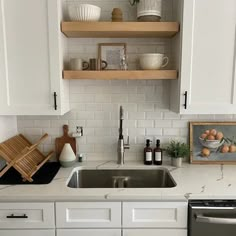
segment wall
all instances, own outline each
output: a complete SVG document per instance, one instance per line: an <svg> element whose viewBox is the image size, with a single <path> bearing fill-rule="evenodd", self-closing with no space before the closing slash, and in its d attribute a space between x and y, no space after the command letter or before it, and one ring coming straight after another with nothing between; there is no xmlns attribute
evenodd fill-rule
<svg viewBox="0 0 236 236"><path fill-rule="evenodd" d="M2 142L11 137L17 134L17 120L15 116L0 116L0 142ZM5 165L5 161L0 158L0 170Z"/></svg>
<svg viewBox="0 0 236 236"><path fill-rule="evenodd" d="M126 160L141 160L146 137L154 141L159 138L164 145L172 139L177 139L186 142L188 138L188 122L192 120L196 121L207 120L235 120L235 115L219 116L212 115L206 116L199 115L187 116L182 116L172 112L169 109L169 97L170 85L168 81L122 80L114 80L110 81L100 80L76 80L70 82L70 104L72 111L61 117L56 116L52 117L42 116L19 116L17 120L18 124L18 129L31 140L34 141L40 137L43 133L47 132L50 136L44 144L40 148L45 152L54 149L55 138L62 135L62 124L68 124L71 131L75 131L76 125L84 127L84 136L78 140L79 150L80 153L85 153L88 160L116 160L116 155L118 132L119 106L123 105L125 111L124 130L125 137L130 136L131 149L126 152ZM171 39L107 39L68 39L68 59L76 57L82 58L87 61L90 58L97 57L97 44L103 42L126 42L128 55L129 69L137 68L137 58L140 53L159 52L166 54L170 59L169 69L176 63L173 60L174 56ZM127 0L95 0L87 2L103 7L102 20L110 20L111 12L114 7L120 7L123 11L125 20L135 20L135 8L130 6ZM172 0L163 0L163 20L171 20L172 14Z"/></svg>
<svg viewBox="0 0 236 236"><path fill-rule="evenodd" d="M7 139L13 136L17 133L17 120L15 116L0 116L0 142L2 142Z"/></svg>

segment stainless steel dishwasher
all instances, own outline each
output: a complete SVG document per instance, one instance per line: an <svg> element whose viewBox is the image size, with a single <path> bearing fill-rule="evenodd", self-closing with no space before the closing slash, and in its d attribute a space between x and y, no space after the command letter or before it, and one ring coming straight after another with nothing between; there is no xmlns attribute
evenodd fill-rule
<svg viewBox="0 0 236 236"><path fill-rule="evenodd" d="M236 200L189 200L188 217L188 236L208 236L212 235L213 236L236 236Z"/></svg>

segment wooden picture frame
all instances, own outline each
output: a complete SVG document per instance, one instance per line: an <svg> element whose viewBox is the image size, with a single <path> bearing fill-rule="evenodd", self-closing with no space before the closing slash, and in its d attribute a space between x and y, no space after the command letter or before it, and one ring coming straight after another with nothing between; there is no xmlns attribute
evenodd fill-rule
<svg viewBox="0 0 236 236"><path fill-rule="evenodd" d="M236 122L190 122L190 163L197 164L236 164Z"/></svg>
<svg viewBox="0 0 236 236"><path fill-rule="evenodd" d="M126 47L126 43L101 43L99 44L98 45L98 58L102 60L107 62L108 66L107 66L106 70L121 70L121 61L122 57L123 57L127 58L126 51L127 51Z"/></svg>

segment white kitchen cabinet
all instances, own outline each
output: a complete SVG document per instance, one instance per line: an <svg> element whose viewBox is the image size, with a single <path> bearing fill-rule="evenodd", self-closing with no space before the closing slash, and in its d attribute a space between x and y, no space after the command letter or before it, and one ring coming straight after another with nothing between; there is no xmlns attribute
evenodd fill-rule
<svg viewBox="0 0 236 236"><path fill-rule="evenodd" d="M176 228L174 229L181 228L187 228L187 202L123 202L123 227L126 228Z"/></svg>
<svg viewBox="0 0 236 236"><path fill-rule="evenodd" d="M180 100L176 99L176 94L173 92L171 109L184 114L236 114L236 23L236 0L226 0L184 0L183 9L182 38L182 62L180 74L181 80L180 85ZM186 107L184 106L185 102L185 93L187 93L186 102Z"/></svg>
<svg viewBox="0 0 236 236"><path fill-rule="evenodd" d="M127 202L56 202L56 220L57 236L106 236L147 236L145 235L154 236L158 235L165 236L187 236L187 201L173 202L134 202L131 201Z"/></svg>
<svg viewBox="0 0 236 236"><path fill-rule="evenodd" d="M0 115L59 115L63 114L69 110L69 92L68 81L63 81L62 76L64 41L63 36L60 31L60 23L62 16L62 11L61 0L0 0ZM54 94L56 94L56 98L57 108L54 101Z"/></svg>
<svg viewBox="0 0 236 236"><path fill-rule="evenodd" d="M35 228L36 229L51 229L55 228L54 204L55 203L27 203L21 202L15 203L5 202L0 204L0 229L31 229Z"/></svg>
<svg viewBox="0 0 236 236"><path fill-rule="evenodd" d="M145 235L152 236L187 236L187 229L127 229L123 230L123 236L147 236Z"/></svg>
<svg viewBox="0 0 236 236"><path fill-rule="evenodd" d="M57 215L56 220L56 224L57 228L113 228L117 227L117 228L121 227L121 202L57 202L56 205L56 213Z"/></svg>
<svg viewBox="0 0 236 236"><path fill-rule="evenodd" d="M3 236L55 236L55 230L40 230L36 229L34 230L0 230L0 235Z"/></svg>
<svg viewBox="0 0 236 236"><path fill-rule="evenodd" d="M119 229L61 229L57 230L57 236L121 236L121 230Z"/></svg>

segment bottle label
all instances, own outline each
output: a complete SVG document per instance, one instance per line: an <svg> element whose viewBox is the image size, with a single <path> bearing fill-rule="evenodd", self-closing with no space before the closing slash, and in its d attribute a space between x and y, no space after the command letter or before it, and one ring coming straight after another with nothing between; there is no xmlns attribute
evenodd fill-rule
<svg viewBox="0 0 236 236"><path fill-rule="evenodd" d="M162 153L160 152L155 152L155 161L161 161L162 159Z"/></svg>
<svg viewBox="0 0 236 236"><path fill-rule="evenodd" d="M146 157L145 155L146 161L152 161L152 152L146 152Z"/></svg>

